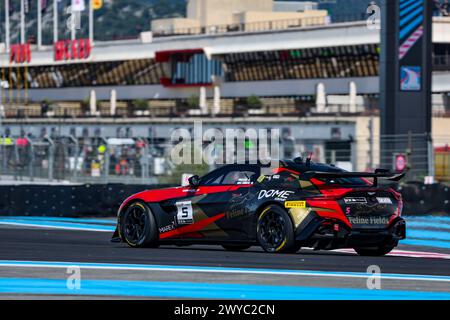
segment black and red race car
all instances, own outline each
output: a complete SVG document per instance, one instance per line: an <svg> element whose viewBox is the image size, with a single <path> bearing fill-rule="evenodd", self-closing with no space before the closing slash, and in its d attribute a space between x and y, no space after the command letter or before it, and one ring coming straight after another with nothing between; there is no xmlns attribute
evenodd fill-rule
<svg viewBox="0 0 450 320"><path fill-rule="evenodd" d="M127 198L119 209L117 226L112 241L122 241L133 247L156 247L161 244L189 245L194 244L218 244L229 250L242 250L259 244L266 252L293 253L304 247L328 250L340 248L354 248L359 255L383 255L389 253L405 235L406 230L405 221L401 218L402 196L389 187L380 187L376 181L380 178L399 181L405 174L395 174L380 169L372 173L347 172L332 165L320 164L298 158L293 160L281 161L279 167L264 174L266 168L261 165L226 165L209 173L202 177L194 176L189 179L190 186L144 191Z"/></svg>

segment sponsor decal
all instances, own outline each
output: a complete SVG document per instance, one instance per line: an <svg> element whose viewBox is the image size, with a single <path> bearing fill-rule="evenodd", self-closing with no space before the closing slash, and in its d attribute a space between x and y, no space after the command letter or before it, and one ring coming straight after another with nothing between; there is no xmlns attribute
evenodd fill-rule
<svg viewBox="0 0 450 320"><path fill-rule="evenodd" d="M421 67L419 66L402 66L400 71L401 73L401 90L404 91L421 91L422 74Z"/></svg>
<svg viewBox="0 0 450 320"><path fill-rule="evenodd" d="M163 227L159 228L159 232L162 233L163 233L174 230L175 228L173 221L171 224Z"/></svg>
<svg viewBox="0 0 450 320"><path fill-rule="evenodd" d="M266 178L265 175L262 175L258 177L257 181L258 183L262 183Z"/></svg>
<svg viewBox="0 0 450 320"><path fill-rule="evenodd" d="M400 172L405 170L406 168L407 170L408 162L407 156L406 154L398 153L396 154L394 154L394 167L397 172Z"/></svg>
<svg viewBox="0 0 450 320"><path fill-rule="evenodd" d="M89 58L91 53L91 44L89 39L77 39L75 40L61 40L55 43L54 48L54 60L57 61L80 60Z"/></svg>
<svg viewBox="0 0 450 320"><path fill-rule="evenodd" d="M284 204L285 208L306 208L306 201L286 201Z"/></svg>
<svg viewBox="0 0 450 320"><path fill-rule="evenodd" d="M181 201L183 202L179 202L175 203L175 204L177 208L177 222L179 225L184 224L194 224L193 213L192 205L191 201Z"/></svg>
<svg viewBox="0 0 450 320"><path fill-rule="evenodd" d="M389 218L385 217L348 217L349 220L352 225L387 225L389 222Z"/></svg>
<svg viewBox="0 0 450 320"><path fill-rule="evenodd" d="M228 219L238 218L244 216L246 212L245 208L232 208L230 211L225 214Z"/></svg>
<svg viewBox="0 0 450 320"><path fill-rule="evenodd" d="M366 204L367 202L366 198L362 197L351 197L347 198L344 198L345 205L346 204Z"/></svg>
<svg viewBox="0 0 450 320"><path fill-rule="evenodd" d="M236 184L240 185L242 184L246 185L248 184L252 184L249 178L239 178Z"/></svg>
<svg viewBox="0 0 450 320"><path fill-rule="evenodd" d="M376 198L379 204L392 204L392 200L388 197L378 197Z"/></svg>
<svg viewBox="0 0 450 320"><path fill-rule="evenodd" d="M290 195L294 193L293 191L275 190L271 189L273 190L261 190L258 196L258 200L262 199L263 198L273 198L278 201L285 201Z"/></svg>
<svg viewBox="0 0 450 320"><path fill-rule="evenodd" d="M250 193L243 194L232 194L232 198L230 200L229 205L230 203L230 208L228 212L226 212L226 217L231 219L232 218L238 218L246 216L248 214L249 210L246 205L248 202L252 200L255 196L255 195L251 193Z"/></svg>
<svg viewBox="0 0 450 320"><path fill-rule="evenodd" d="M10 63L15 63L19 64L24 63L30 63L31 61L31 48L29 43L25 43L27 44L15 44L11 45L10 50Z"/></svg>

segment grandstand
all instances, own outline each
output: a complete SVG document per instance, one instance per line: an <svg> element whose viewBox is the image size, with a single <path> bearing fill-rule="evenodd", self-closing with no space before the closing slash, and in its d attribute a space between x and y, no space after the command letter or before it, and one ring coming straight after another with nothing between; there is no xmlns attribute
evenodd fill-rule
<svg viewBox="0 0 450 320"><path fill-rule="evenodd" d="M54 61L54 48L45 48L41 51L32 50L30 62L17 63L4 52L1 56L1 75L4 85L2 97L3 104L38 103L45 99L56 102L79 101L87 98L94 89L98 100L109 101L111 89L117 88L117 100L151 99L166 100L185 100L194 95L199 95L200 87L207 87L207 97L213 98L213 85L220 85L221 99L234 99L254 95L261 98L272 97L292 97L300 99L311 99L317 94L317 83L323 83L327 94L334 95L349 95L349 82L355 82L358 94L367 97L378 94L379 46L379 30L368 30L364 21L325 25L289 28L280 30L236 31L220 34L182 35L155 37L151 43L133 40L105 43L96 42L88 58ZM449 70L450 44L450 18L439 18L434 20L434 79L433 90L435 94L446 94L450 92ZM213 84L213 76L219 79L220 84Z"/></svg>

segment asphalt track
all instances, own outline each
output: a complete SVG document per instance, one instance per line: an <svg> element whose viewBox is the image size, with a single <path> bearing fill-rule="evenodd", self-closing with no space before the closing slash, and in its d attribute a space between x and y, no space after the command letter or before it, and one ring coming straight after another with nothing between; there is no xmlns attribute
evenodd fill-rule
<svg viewBox="0 0 450 320"><path fill-rule="evenodd" d="M450 299L450 249L443 247L401 245L393 255L382 257L359 257L351 251L333 252L302 250L298 254L276 255L264 253L257 246L242 252L228 252L216 246L197 246L187 247L163 246L157 249L132 249L123 244L109 242L112 220L43 220L38 218L26 221L17 218L0 220L0 298L85 298L89 297L128 298L174 298L285 299ZM431 237L428 241L432 244L437 241L445 242L448 235L447 221L439 222L438 228L429 221L412 221L418 224L424 237ZM381 290L369 290L367 285L372 274L367 271L369 266L378 266L381 272ZM80 267L81 286L72 288L69 283L72 267Z"/></svg>

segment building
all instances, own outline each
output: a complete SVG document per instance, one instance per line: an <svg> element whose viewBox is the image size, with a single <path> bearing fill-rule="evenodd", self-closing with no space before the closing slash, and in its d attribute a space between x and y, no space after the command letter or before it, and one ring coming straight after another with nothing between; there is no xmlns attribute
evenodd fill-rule
<svg viewBox="0 0 450 320"><path fill-rule="evenodd" d="M156 34L189 34L199 30L203 30L208 33L217 33L220 29L237 30L244 27L248 31L272 24L279 24L279 27L286 27L294 21L303 20L306 24L308 21L325 24L328 11L322 10L317 10L317 4L313 2L279 2L271 0L188 0L187 13L185 18L181 18L159 19L152 21L152 31Z"/></svg>
<svg viewBox="0 0 450 320"><path fill-rule="evenodd" d="M379 118L378 114L380 35L379 30L368 29L366 21L352 21L330 24L325 20L314 17L298 17L292 21L288 16L279 24L269 19L257 25L249 20L236 28L235 20L226 20L229 24L212 32L209 28L194 28L187 32L177 32L174 27L166 33L154 30L152 34L142 34L140 39L90 44L87 40L64 41L38 51L35 47L14 47L10 53L1 52L2 106L2 135L16 137L27 135L34 139L46 136L73 136L80 139L99 137L144 138L164 144L170 141L171 132L176 128L190 128L195 119L202 120L205 126L242 128L248 127L280 129L287 141L293 141L294 151L287 154L295 155L312 150L317 161L336 162L351 169L364 170L377 167L382 156L392 157L392 154L379 155ZM450 137L447 129L450 125L450 21L448 17L435 17L433 24L433 144L429 147L443 147L450 142ZM267 12L269 17L277 12L270 1L248 1L249 8L240 12ZM194 17L202 1L191 1L187 17ZM43 110L42 101L47 101L51 108ZM426 137L401 137L412 140ZM206 26L209 22L205 20L201 25Z"/></svg>

